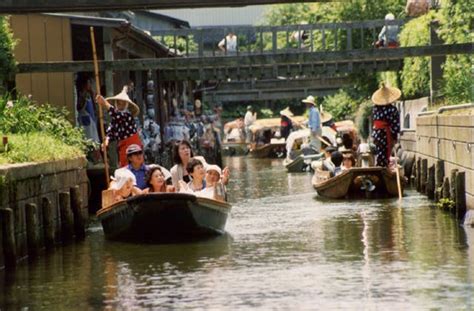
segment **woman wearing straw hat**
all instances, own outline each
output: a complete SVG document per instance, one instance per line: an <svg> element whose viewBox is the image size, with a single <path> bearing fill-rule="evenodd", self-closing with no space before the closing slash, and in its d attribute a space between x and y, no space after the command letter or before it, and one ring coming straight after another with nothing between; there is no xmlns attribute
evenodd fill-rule
<svg viewBox="0 0 474 311"><path fill-rule="evenodd" d="M372 115L373 123L373 131L372 133L373 141L376 147L377 166L386 167L388 166L390 156L392 148L396 141L400 128L400 124L399 113L396 107L392 104L401 97L401 91L397 88L385 86L383 83L382 85L372 96L372 100L374 103Z"/></svg>
<svg viewBox="0 0 474 311"><path fill-rule="evenodd" d="M281 137L285 138L285 140L287 139L290 133L293 128L291 117L293 117L293 113L290 111L289 107L288 107L281 111L280 110L281 120L281 124L280 129Z"/></svg>
<svg viewBox="0 0 474 311"><path fill-rule="evenodd" d="M306 105L309 110L309 115L308 126L311 132L310 145L313 149L319 152L321 148L321 143L319 139L322 136L321 117L319 111L316 107L315 97L309 96L305 99L301 101L306 104Z"/></svg>
<svg viewBox="0 0 474 311"><path fill-rule="evenodd" d="M101 96L99 94L96 99L98 103L106 108L111 118L110 124L106 131L106 135L103 146L105 149L108 145L110 140L116 140L118 143L119 163L121 167L125 166L128 164L126 152L127 147L132 144L136 144L142 147L142 143L138 134L137 126L134 119L139 113L139 108L136 104L132 102L127 94L128 87L124 86L121 92L116 96L105 99ZM108 102L113 101L114 106Z"/></svg>

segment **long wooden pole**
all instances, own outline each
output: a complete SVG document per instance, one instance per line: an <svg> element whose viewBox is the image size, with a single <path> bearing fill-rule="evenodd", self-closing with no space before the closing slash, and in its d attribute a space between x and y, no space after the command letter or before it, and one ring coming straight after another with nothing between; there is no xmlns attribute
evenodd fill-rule
<svg viewBox="0 0 474 311"><path fill-rule="evenodd" d="M97 56L96 48L94 31L94 27L90 27L90 32L92 48L95 75L96 87L96 94L101 95L100 91L100 87L99 70ZM109 186L109 179L110 181L109 173L109 169L107 153L107 148L104 144L103 153L105 172L106 181L107 189ZM106 139L104 125L104 118L103 114L102 105L98 104L99 114L99 118L101 134L103 141Z"/></svg>

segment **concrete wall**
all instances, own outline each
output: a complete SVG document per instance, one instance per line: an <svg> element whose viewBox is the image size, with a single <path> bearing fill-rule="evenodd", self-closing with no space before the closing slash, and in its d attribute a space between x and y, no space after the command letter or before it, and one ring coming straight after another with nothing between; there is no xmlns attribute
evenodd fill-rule
<svg viewBox="0 0 474 311"><path fill-rule="evenodd" d="M41 207L43 198L48 198L53 206L53 217L55 225L55 231L54 236L55 242L61 242L61 223L58 200L58 194L61 192L69 192L71 187L79 186L80 194L82 201L81 211L83 219L87 219L88 215L87 203L88 201L88 181L86 171L86 158L76 158L78 159L63 160L45 163L29 163L8 165L0 166L0 200L2 209L8 208L13 210L14 218L14 232L16 248L16 254L18 259L23 258L28 255L25 207L26 203L35 203L38 207L39 230L41 243L43 243L43 215ZM4 231L4 223L0 220L0 268L4 266L4 243L1 232Z"/></svg>
<svg viewBox="0 0 474 311"><path fill-rule="evenodd" d="M445 176L449 176L452 169L457 169L466 173L466 194L467 208L474 211L474 108L468 108L466 109L452 110L441 113L434 113L429 115L419 116L416 119L416 131L412 130L404 130L401 136L400 142L404 150L416 152L417 157L428 159L428 166L430 166L438 160L444 160L445 164Z"/></svg>

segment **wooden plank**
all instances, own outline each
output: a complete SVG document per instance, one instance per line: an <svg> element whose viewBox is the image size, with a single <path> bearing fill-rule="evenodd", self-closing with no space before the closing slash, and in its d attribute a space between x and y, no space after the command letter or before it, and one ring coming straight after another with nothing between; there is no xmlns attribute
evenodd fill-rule
<svg viewBox="0 0 474 311"><path fill-rule="evenodd" d="M208 66L211 67L225 67L230 68L240 66L276 64L297 64L301 63L314 64L322 64L346 62L378 61L397 60L408 57L449 55L454 54L474 54L474 46L468 42L464 44L459 44L383 49L357 50L329 52L284 53L248 55L242 56L222 56L198 58L198 57L185 58L129 59L110 61L99 61L100 70L113 70L117 71L157 69L166 70L180 68L200 68ZM41 62L37 61L29 64L19 64L19 73L34 72L69 72L90 71L94 68L91 61L71 62Z"/></svg>
<svg viewBox="0 0 474 311"><path fill-rule="evenodd" d="M83 0L79 1L71 0L37 0L9 1L0 1L0 13L17 13L40 12L61 12L109 10L153 9L193 8L214 7L230 7L254 5L271 4L286 3L290 1L286 0L181 0L177 1L159 0ZM330 0L298 0L298 2L330 2Z"/></svg>
<svg viewBox="0 0 474 311"><path fill-rule="evenodd" d="M63 41L62 28L62 18L47 16L44 20L45 24L46 54L46 59L49 61L64 61L63 52L63 46L62 39ZM63 107L64 103L65 93L64 74L59 72L60 73L48 73L48 101L52 106L59 107Z"/></svg>
<svg viewBox="0 0 474 311"><path fill-rule="evenodd" d="M45 16L37 15L32 14L28 16L28 23L30 47L30 56L31 62L42 62L47 61L46 44L46 37ZM48 91L48 75L45 73L32 73L32 84L31 93L34 100L41 104L47 102L49 97Z"/></svg>

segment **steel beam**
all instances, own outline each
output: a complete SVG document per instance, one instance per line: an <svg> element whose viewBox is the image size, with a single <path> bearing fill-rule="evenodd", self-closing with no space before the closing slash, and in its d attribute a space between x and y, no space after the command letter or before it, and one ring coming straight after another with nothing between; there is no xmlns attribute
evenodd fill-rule
<svg viewBox="0 0 474 311"><path fill-rule="evenodd" d="M318 89L323 89L346 86L350 84L350 79L346 77L334 77L332 78L312 78L314 79L306 78L282 79L276 79L258 80L254 79L242 81L221 82L210 92L219 91L232 91L239 90L246 91L254 89L270 91L275 90L275 91L283 89L298 89L311 88L315 90Z"/></svg>
<svg viewBox="0 0 474 311"><path fill-rule="evenodd" d="M130 59L99 62L100 70L126 71L131 70L156 70L173 71L182 70L186 71L193 70L200 70L204 68L211 68L211 70L222 70L226 68L236 69L243 68L254 68L262 66L290 66L297 65L302 67L315 65L324 66L330 64L360 62L379 62L395 60L400 60L407 57L415 57L438 56L456 54L474 54L474 45L470 43L464 44L456 44L398 48L388 49L375 49L340 51L263 54L239 56L205 57L175 58L140 59ZM93 71L93 63L89 61L71 61L65 62L22 63L17 66L20 73L47 72L70 72Z"/></svg>
<svg viewBox="0 0 474 311"><path fill-rule="evenodd" d="M14 0L2 0L0 3L0 13L16 14L38 12L76 12L104 10L121 10L144 9L164 9L187 8L222 7L233 7L253 5L272 4L295 2L330 2L330 0L300 0L296 1L284 0L179 0L175 1L163 0L68 0L24 0L20 1Z"/></svg>
<svg viewBox="0 0 474 311"><path fill-rule="evenodd" d="M311 95L319 97L320 96L325 96L333 94L338 91L338 87L333 89L329 89L323 90L319 89L315 90L311 89L303 89L273 90L252 90L245 92L212 92L204 93L203 96L204 101L209 102L238 102L247 101L245 102L254 101L279 100L284 99L300 99Z"/></svg>

